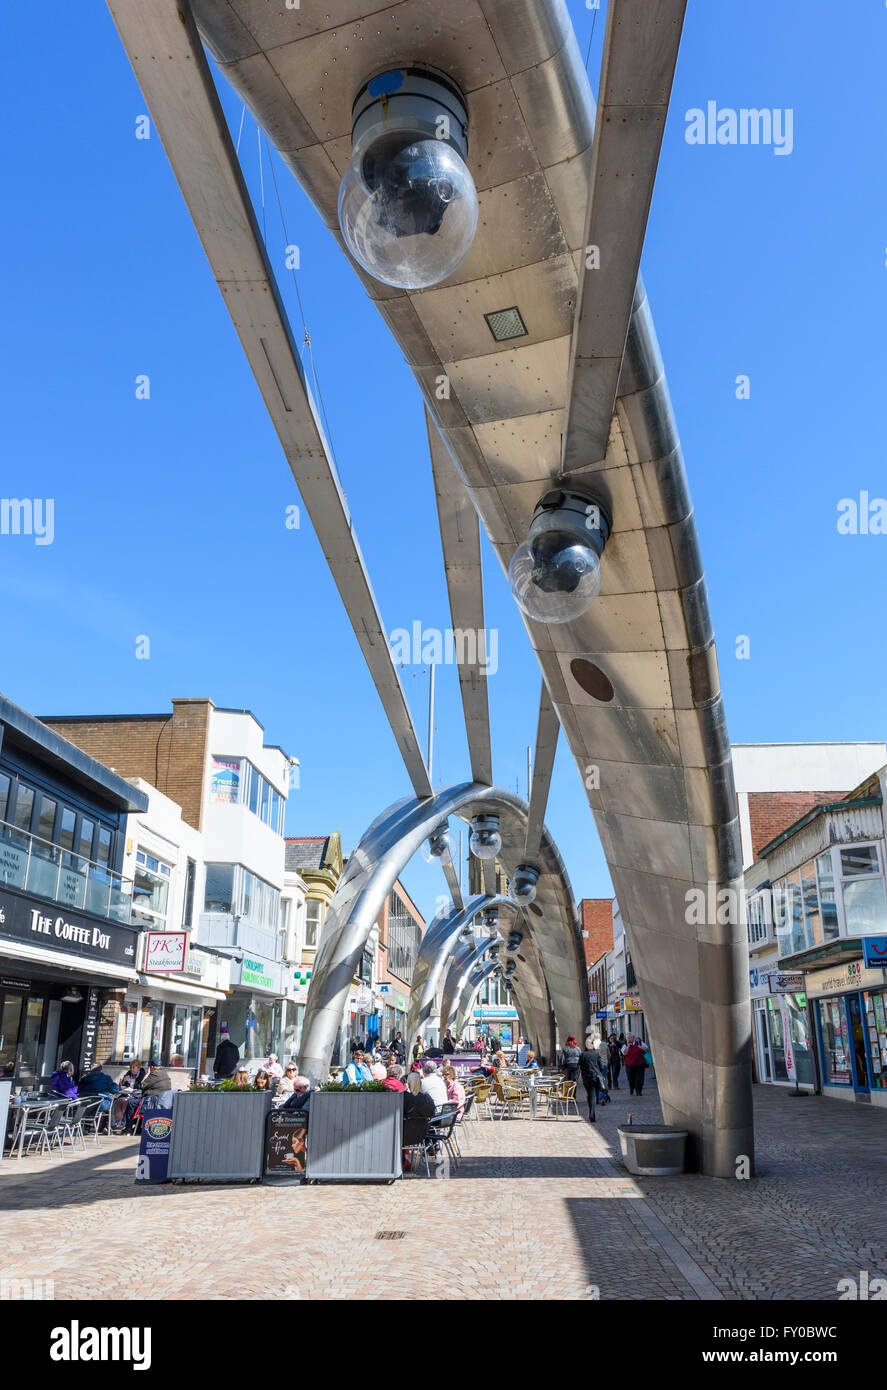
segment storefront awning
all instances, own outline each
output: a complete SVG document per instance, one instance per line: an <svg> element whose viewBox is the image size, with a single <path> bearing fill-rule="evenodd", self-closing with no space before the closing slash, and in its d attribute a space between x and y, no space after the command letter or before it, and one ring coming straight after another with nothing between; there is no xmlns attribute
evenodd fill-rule
<svg viewBox="0 0 887 1390"><path fill-rule="evenodd" d="M843 938L779 958L778 964L780 972L797 971L805 971L842 964L861 958L863 954L861 938Z"/></svg>
<svg viewBox="0 0 887 1390"><path fill-rule="evenodd" d="M174 1001L180 998L186 998L197 1004L213 1005L228 998L228 994L222 991L194 984L186 984L146 974L141 974L136 977L140 987L150 992L151 997L162 1001L168 999Z"/></svg>
<svg viewBox="0 0 887 1390"><path fill-rule="evenodd" d="M138 975L136 971L125 966L97 960L87 956L55 951L43 950L37 947L21 945L4 937L0 946L0 955L24 962L31 962L44 968L49 967L74 972L83 977L96 975L113 979L121 982L138 980Z"/></svg>

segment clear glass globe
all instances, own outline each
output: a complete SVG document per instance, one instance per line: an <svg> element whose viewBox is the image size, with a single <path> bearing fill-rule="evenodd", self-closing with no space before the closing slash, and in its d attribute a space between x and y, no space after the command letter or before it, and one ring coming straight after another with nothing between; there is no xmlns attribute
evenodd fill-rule
<svg viewBox="0 0 887 1390"><path fill-rule="evenodd" d="M511 901L517 906L526 907L535 901L537 893L536 885L531 878L520 875L516 875L509 885L508 894Z"/></svg>
<svg viewBox="0 0 887 1390"><path fill-rule="evenodd" d="M483 861L491 861L499 854L502 844L502 837L498 830L485 828L473 830L469 840L469 850L477 858Z"/></svg>
<svg viewBox="0 0 887 1390"><path fill-rule="evenodd" d="M594 548L578 541L574 531L547 531L529 539L516 550L509 565L508 577L513 594L522 612L535 621L550 623L566 623L574 620L583 614L598 595L601 584L600 560Z"/></svg>
<svg viewBox="0 0 887 1390"><path fill-rule="evenodd" d="M450 831L446 827L433 833L422 845L422 854L426 862L443 861L443 862L452 861L455 850L455 841Z"/></svg>
<svg viewBox="0 0 887 1390"><path fill-rule="evenodd" d="M371 276L387 284L406 289L421 289L435 285L451 274L465 257L474 241L478 218L478 198L471 172L457 151L444 141L423 138L412 142L402 132L374 140L364 152L355 155L344 176L339 193L339 222L350 252Z"/></svg>

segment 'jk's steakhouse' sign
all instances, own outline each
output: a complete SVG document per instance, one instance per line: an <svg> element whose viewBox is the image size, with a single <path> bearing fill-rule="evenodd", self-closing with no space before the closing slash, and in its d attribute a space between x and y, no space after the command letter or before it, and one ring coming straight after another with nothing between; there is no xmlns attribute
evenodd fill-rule
<svg viewBox="0 0 887 1390"><path fill-rule="evenodd" d="M67 912L60 913L51 905L3 893L0 897L0 944L4 936L31 943L42 949L55 949L93 959L99 959L134 968L137 933L110 921Z"/></svg>

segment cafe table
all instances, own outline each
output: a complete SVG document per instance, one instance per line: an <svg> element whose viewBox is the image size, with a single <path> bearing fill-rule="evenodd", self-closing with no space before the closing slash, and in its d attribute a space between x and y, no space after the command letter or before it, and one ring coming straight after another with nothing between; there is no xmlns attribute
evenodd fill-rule
<svg viewBox="0 0 887 1390"><path fill-rule="evenodd" d="M29 1112L54 1109L70 1104L68 1099L42 1098L15 1099L10 1101L9 1112L16 1126L13 1130L10 1145L10 1157L15 1150L17 1141L18 1149L17 1156L20 1160L23 1155L23 1145Z"/></svg>

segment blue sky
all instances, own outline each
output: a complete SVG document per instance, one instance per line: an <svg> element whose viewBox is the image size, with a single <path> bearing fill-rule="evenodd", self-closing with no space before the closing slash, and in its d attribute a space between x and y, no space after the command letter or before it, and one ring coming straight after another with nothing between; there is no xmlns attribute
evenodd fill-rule
<svg viewBox="0 0 887 1390"><path fill-rule="evenodd" d="M55 498L55 542L0 535L0 590L5 596L1 690L34 713L165 711L172 696L209 696L221 705L252 708L273 741L302 760L301 788L291 796L287 834L321 834L338 827L348 848L383 806L409 791L399 757L309 523L287 531L284 509L300 500L158 140L136 141L134 122L145 106L103 3L43 0L39 39L27 7L10 7L3 46L5 216L0 227L5 283L0 372L3 496ZM729 726L734 741L883 739L886 653L881 618L887 536L837 534L837 504L844 497L887 495L882 420L887 229L882 96L887 46L887 7L872 0L690 3L643 264L683 442L714 613ZM396 346L304 195L277 163L289 234L301 247L300 287L341 476L387 627L449 625L420 396ZM526 748L534 739L540 676L500 570L486 550L487 625L499 629L500 668L490 681L496 780L525 792ZM561 746L547 820L562 850L578 897L609 893L609 878L574 763ZM766 147L689 146L684 113L713 99L721 107L792 108L795 146L787 158ZM455 669L439 670L434 783L462 780L468 764ZM404 876L423 909L432 911L441 875L419 861ZM428 671L408 667L403 678L418 727L425 728ZM285 243L265 164L268 244L279 264ZM241 153L248 180L258 199L256 127L246 118ZM582 0L569 0L583 54L594 16ZM604 24L599 14L589 67L596 88ZM150 375L151 400L136 400L135 377ZM302 331L291 285L283 286L298 338ZM736 400L738 375L750 377L750 399ZM150 660L136 659L137 638L150 637ZM734 656L738 636L749 637L750 659ZM236 130L241 105L225 97Z"/></svg>

